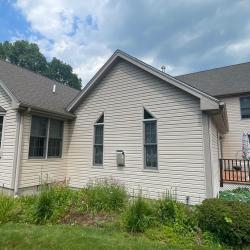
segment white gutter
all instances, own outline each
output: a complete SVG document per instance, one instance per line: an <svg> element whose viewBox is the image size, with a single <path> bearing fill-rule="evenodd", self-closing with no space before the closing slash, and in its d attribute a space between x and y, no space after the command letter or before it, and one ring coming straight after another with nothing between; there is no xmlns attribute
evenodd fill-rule
<svg viewBox="0 0 250 250"><path fill-rule="evenodd" d="M16 163L14 185L14 196L16 196L18 195L19 179L20 171L21 155L23 132L23 115L21 113L17 113L19 114L19 124L17 132L17 136L18 140L17 145L18 143L17 152Z"/></svg>

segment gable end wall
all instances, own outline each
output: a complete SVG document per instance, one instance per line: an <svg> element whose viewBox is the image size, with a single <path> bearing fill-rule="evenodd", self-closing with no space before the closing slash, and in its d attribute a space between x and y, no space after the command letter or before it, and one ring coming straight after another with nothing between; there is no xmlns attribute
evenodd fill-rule
<svg viewBox="0 0 250 250"><path fill-rule="evenodd" d="M79 106L76 111L77 118L72 122L69 130L70 136L67 164L67 176L71 178L70 185L74 187L82 187L91 181L100 178L112 178L124 183L131 193L139 192L140 188L147 197L158 198L167 190L177 194L178 200L184 201L188 195L192 204L201 202L206 196L204 160L202 114L200 110L199 100L188 94L122 60L117 64L111 70L89 94ZM159 168L156 172L143 169L143 106L157 118L158 132L158 162ZM93 125L102 112L105 112L104 135L104 163L102 167L96 167L92 165L93 157ZM125 168L116 168L116 150L124 150L126 157Z"/></svg>

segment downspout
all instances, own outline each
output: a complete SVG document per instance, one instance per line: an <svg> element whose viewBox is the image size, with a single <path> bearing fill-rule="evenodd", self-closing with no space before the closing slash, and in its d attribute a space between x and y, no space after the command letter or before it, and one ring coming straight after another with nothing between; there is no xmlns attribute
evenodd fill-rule
<svg viewBox="0 0 250 250"><path fill-rule="evenodd" d="M14 189L14 196L16 196L18 195L19 179L20 172L21 158L22 141L23 135L22 137L23 131L23 116L20 112L19 114L19 125L17 133L18 143L17 151L16 166L15 176Z"/></svg>

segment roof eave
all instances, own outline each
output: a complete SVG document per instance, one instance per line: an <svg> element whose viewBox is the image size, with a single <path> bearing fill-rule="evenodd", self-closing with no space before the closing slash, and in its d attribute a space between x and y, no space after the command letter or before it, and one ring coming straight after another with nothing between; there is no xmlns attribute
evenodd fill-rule
<svg viewBox="0 0 250 250"><path fill-rule="evenodd" d="M47 116L51 116L57 118L68 120L72 120L75 119L76 116L72 113L64 113L58 112L51 110L44 109L36 107L29 105L24 104L20 104L19 109L19 111L24 111L24 110L28 112L28 113L42 115Z"/></svg>
<svg viewBox="0 0 250 250"><path fill-rule="evenodd" d="M11 100L12 108L14 109L18 109L18 108L20 104L20 102L18 100L8 88L5 83L1 80L0 81L0 87L2 87L2 88L9 97Z"/></svg>
<svg viewBox="0 0 250 250"><path fill-rule="evenodd" d="M195 88L190 85L175 78L143 62L138 59L131 56L119 50L117 50L94 76L88 83L85 87L71 102L66 109L69 112L75 109L78 105L82 99L90 90L101 77L105 74L115 61L116 59L121 58L131 63L163 80L188 93L200 99L200 110L206 110L219 109L219 100Z"/></svg>

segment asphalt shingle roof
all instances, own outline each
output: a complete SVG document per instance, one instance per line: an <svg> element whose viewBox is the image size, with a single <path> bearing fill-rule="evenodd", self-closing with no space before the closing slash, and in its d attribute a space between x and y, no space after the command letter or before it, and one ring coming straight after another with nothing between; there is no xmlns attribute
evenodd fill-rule
<svg viewBox="0 0 250 250"><path fill-rule="evenodd" d="M7 62L0 60L0 80L4 82L7 87L20 103L21 105L41 109L50 112L65 115L71 114L66 111L67 106L73 98L77 95L79 91L64 85L58 82L23 68ZM54 83L56 85L56 92L54 93L52 92Z"/></svg>
<svg viewBox="0 0 250 250"><path fill-rule="evenodd" d="M250 93L250 62L239 64L208 70L174 77L185 82L198 89L206 93L216 97L222 96L239 94L246 93Z"/></svg>

